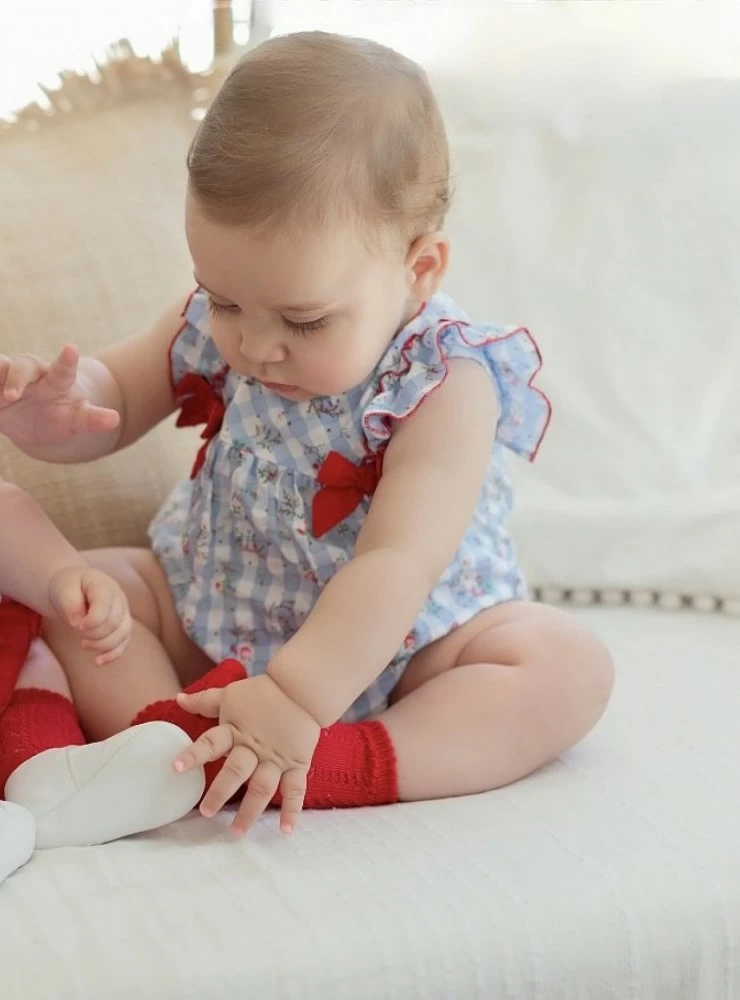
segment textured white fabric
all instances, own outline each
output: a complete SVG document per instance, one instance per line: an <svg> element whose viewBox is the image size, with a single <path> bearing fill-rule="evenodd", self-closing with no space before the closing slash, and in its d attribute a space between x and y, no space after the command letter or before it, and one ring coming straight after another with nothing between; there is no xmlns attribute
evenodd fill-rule
<svg viewBox="0 0 740 1000"><path fill-rule="evenodd" d="M13 803L0 801L0 885L10 875L28 861L34 849L35 835L35 825L33 816L25 809Z"/></svg>
<svg viewBox="0 0 740 1000"><path fill-rule="evenodd" d="M725 554L740 549L740 343L736 326L740 297L735 260L740 242L740 138L725 123L740 117L740 81L644 81L631 93L602 86L584 87L585 74L571 84L549 71L514 104L499 72L451 84L455 103L481 89L464 119L451 116L457 168L458 199L450 222L453 248L450 288L476 319L494 307L508 321L526 323L537 339L545 359L541 382L553 401L552 429L534 466L511 465L518 490L514 529L525 571L533 584L667 589L687 594L740 595L740 566Z"/></svg>
<svg viewBox="0 0 740 1000"><path fill-rule="evenodd" d="M167 829L101 848L41 852L0 889L0 971L3 1000L181 1000L263 998L267 1000L378 1000L502 998L513 1000L718 1000L740 996L740 809L738 798L740 696L737 623L719 616L592 610L582 614L612 644L618 663L618 685L609 713L592 736L555 766L509 789L473 798L370 810L307 814L292 839L279 836L274 813L263 820L250 840L230 840L223 822L207 822L194 815Z"/></svg>

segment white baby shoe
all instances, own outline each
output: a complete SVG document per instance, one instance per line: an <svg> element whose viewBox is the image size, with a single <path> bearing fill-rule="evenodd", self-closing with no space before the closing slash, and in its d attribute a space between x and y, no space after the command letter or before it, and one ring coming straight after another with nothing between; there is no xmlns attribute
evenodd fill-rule
<svg viewBox="0 0 740 1000"><path fill-rule="evenodd" d="M33 852L35 843L35 825L33 817L27 810L18 805L0 800L0 883L29 860Z"/></svg>
<svg viewBox="0 0 740 1000"><path fill-rule="evenodd" d="M25 807L36 820L36 848L97 845L169 824L187 814L202 797L205 780L203 769L199 768L185 774L177 774L172 767L173 759L191 744L190 738L177 726L164 722L150 722L130 728L102 742L82 746L47 750L25 762L9 777L5 791L6 799Z"/></svg>

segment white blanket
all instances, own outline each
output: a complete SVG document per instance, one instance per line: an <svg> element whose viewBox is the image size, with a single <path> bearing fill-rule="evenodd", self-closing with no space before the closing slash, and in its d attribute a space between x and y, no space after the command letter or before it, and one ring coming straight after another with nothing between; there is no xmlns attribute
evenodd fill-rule
<svg viewBox="0 0 740 1000"><path fill-rule="evenodd" d="M512 1000L718 1000L740 996L740 868L738 624L730 619L650 612L592 611L585 615L610 642L618 658L619 680L613 704L597 732L560 762L514 787L478 797L372 810L307 814L292 839L280 837L272 813L246 841L230 840L223 820L208 822L194 815L170 829L100 848L41 853L0 888L0 997L4 1000L180 1000L185 998L339 1000L508 998Z"/></svg>

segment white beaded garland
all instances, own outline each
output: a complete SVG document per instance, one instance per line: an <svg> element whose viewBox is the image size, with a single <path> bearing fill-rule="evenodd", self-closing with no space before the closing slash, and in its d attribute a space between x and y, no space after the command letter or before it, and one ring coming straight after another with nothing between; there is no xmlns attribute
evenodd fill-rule
<svg viewBox="0 0 740 1000"><path fill-rule="evenodd" d="M663 592L644 589L631 590L614 588L605 589L582 587L570 589L551 585L533 588L533 596L536 601L552 605L568 605L581 608L597 605L612 608L628 605L635 608L646 609L656 607L669 612L685 609L701 614L721 613L733 617L740 617L740 599L724 599L708 594L684 595L671 592Z"/></svg>

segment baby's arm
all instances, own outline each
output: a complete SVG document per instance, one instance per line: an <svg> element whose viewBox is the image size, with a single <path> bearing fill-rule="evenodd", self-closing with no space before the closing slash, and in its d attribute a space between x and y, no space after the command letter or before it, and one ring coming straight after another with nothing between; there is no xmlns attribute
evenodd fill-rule
<svg viewBox="0 0 740 1000"><path fill-rule="evenodd" d="M182 324L183 301L179 301L166 311L150 332L131 338L104 351L99 356L78 358L76 350L68 346L51 366L28 354L14 359L0 358L0 430L28 455L44 461L70 463L91 461L128 446L173 412L176 405L169 375L169 346Z"/></svg>
<svg viewBox="0 0 740 1000"><path fill-rule="evenodd" d="M0 594L14 599L49 617L54 613L49 600L49 583L55 574L66 567L86 565L82 557L53 525L37 504L16 485L0 480Z"/></svg>
<svg viewBox="0 0 740 1000"><path fill-rule="evenodd" d="M90 566L54 526L37 504L18 487L0 479L0 595L19 601L46 617L59 619L80 630L84 647L96 653L99 665L115 659L125 647L130 635L131 621L126 596L116 581Z"/></svg>
<svg viewBox="0 0 740 1000"><path fill-rule="evenodd" d="M305 624L272 661L268 672L282 690L324 727L336 721L396 655L428 595L453 558L474 513L490 460L497 420L497 396L488 374L473 361L451 361L448 380L407 420L397 425L386 453L381 480L357 546L355 558L345 565L327 586Z"/></svg>

